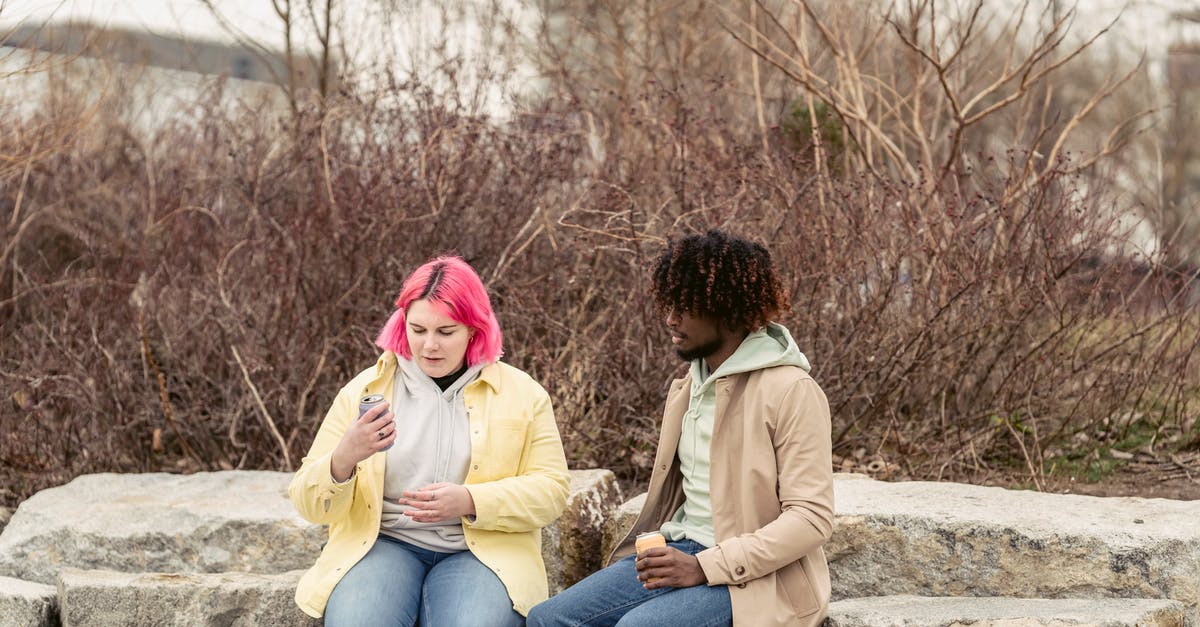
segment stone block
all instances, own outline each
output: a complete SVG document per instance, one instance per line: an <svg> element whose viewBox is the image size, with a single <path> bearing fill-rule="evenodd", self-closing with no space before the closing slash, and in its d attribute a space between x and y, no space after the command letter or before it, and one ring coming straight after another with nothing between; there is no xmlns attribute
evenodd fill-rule
<svg viewBox="0 0 1200 627"><path fill-rule="evenodd" d="M293 599L295 587L302 573L298 571L277 574L229 573L125 573L101 570L84 570L68 568L61 571L58 586L59 602L63 627L98 627L131 625L232 627L315 626L323 622L307 616L296 606Z"/></svg>
<svg viewBox="0 0 1200 627"><path fill-rule="evenodd" d="M22 503L0 537L0 574L47 584L56 584L58 571L68 567L134 572L283 572L313 565L327 536L324 527L308 523L299 516L285 496L291 473L256 471L231 471L180 475L160 473L142 474L101 474L81 476L65 485L40 491Z"/></svg>
<svg viewBox="0 0 1200 627"><path fill-rule="evenodd" d="M904 595L848 599L831 603L826 627L956 627L969 624L973 627L1066 626L1110 627L1184 627L1187 607L1178 601L1154 599L1044 599L957 597L927 597Z"/></svg>
<svg viewBox="0 0 1200 627"><path fill-rule="evenodd" d="M830 564L834 599L897 595L1050 598L1100 598L1109 597L1173 599L1187 603L1193 612L1200 601L1200 503L1161 499L1113 498L1051 494L949 483L911 482L889 483L870 480L835 478L836 525L826 551Z"/></svg>
<svg viewBox="0 0 1200 627"><path fill-rule="evenodd" d="M55 627L59 625L59 615L57 592L53 586L0 576L0 625L18 625L32 627Z"/></svg>
<svg viewBox="0 0 1200 627"><path fill-rule="evenodd" d="M603 543L601 549L601 561L607 560L608 557L633 526L645 503L647 494L642 493L621 504L605 522Z"/></svg>
<svg viewBox="0 0 1200 627"><path fill-rule="evenodd" d="M620 487L613 472L605 469L570 470L570 489L566 507L561 517L555 522L543 529L542 554L546 564L551 596L578 581L599 568L605 522L621 501Z"/></svg>

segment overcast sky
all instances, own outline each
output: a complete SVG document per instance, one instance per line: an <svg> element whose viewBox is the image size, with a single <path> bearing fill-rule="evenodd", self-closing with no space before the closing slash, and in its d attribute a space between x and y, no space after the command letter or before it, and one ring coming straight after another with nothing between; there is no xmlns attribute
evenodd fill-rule
<svg viewBox="0 0 1200 627"><path fill-rule="evenodd" d="M115 26L142 28L161 33L178 33L224 41L232 38L222 30L209 10L197 0L0 0L0 24L8 26L18 22L34 22L80 20ZM213 0L214 4L250 35L262 41L278 47L282 42L278 19L275 14L270 0Z"/></svg>
<svg viewBox="0 0 1200 627"><path fill-rule="evenodd" d="M437 39L448 32L447 43L484 58L494 53L492 45L476 24L461 20L448 23L437 19L438 8L449 4L488 5L486 0L398 0L388 4L399 8L387 35L381 28L377 0L338 0L344 32L355 33L354 41L346 41L346 62L363 68L384 57L395 59L402 66L421 67L424 55ZM200 0L0 0L0 29L18 23L77 20L227 42L233 39ZM1033 7L1043 7L1054 1L1062 8L1077 6L1077 14L1072 33L1079 37L1094 33L1120 14L1122 19L1101 44L1115 46L1132 62L1145 53L1153 76L1160 77L1168 43L1182 31L1168 22L1171 11L1200 10L1200 0L1034 0ZM283 48L282 27L270 0L212 0L218 10L254 41L279 51ZM537 19L534 0L501 0L508 10L522 13L516 20L530 30ZM1007 6L1019 6L1023 0L985 0L989 7L1004 15ZM307 27L293 36L296 47L316 47ZM1200 42L1200 25L1189 26L1190 40ZM868 0L840 0L847 2L864 2ZM388 46L406 48L385 50Z"/></svg>
<svg viewBox="0 0 1200 627"><path fill-rule="evenodd" d="M10 25L21 20L39 22L48 20L81 19L114 25L142 27L159 32L178 32L215 39L228 39L217 22L199 0L0 0L0 25ZM1097 28L1113 18L1124 8L1120 36L1134 44L1142 43L1152 48L1160 45L1167 16L1171 11L1200 10L1200 0L1078 0L1078 26L1085 28ZM235 20L238 25L260 41L269 41L278 45L282 42L278 20L273 11L271 0L212 0L221 11ZM368 5L362 0L348 0L341 3L345 6ZM1016 3L1020 0L987 0L989 4ZM1058 0L1061 7L1069 7L1077 3L1073 0ZM401 6L425 4L420 0L396 3Z"/></svg>

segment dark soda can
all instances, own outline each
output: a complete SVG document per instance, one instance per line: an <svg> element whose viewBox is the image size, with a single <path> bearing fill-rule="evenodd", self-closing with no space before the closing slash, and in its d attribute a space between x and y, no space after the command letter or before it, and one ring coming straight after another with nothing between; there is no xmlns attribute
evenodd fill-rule
<svg viewBox="0 0 1200 627"><path fill-rule="evenodd" d="M374 407L384 402L384 396L381 394L374 394L361 397L359 405L359 417L360 417ZM392 444L389 445L381 450L389 450L394 444L394 440Z"/></svg>

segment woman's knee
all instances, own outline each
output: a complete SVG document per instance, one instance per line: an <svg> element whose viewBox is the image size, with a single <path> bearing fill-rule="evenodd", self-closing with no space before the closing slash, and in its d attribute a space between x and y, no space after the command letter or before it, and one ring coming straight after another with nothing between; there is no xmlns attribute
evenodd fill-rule
<svg viewBox="0 0 1200 627"><path fill-rule="evenodd" d="M325 610L324 621L325 627L354 627L371 624L405 627L413 627L417 622L416 604L407 604L399 600L393 603L379 603L379 597L366 590L344 590L344 594L331 596ZM355 594L361 592L367 594Z"/></svg>
<svg viewBox="0 0 1200 627"><path fill-rule="evenodd" d="M427 604L422 608L421 627L521 627L526 624L525 619L508 604L502 606L484 605L465 605L447 606L442 603Z"/></svg>
<svg viewBox="0 0 1200 627"><path fill-rule="evenodd" d="M338 583L330 595L325 610L325 626L370 624L411 626L417 623L421 585L424 573L421 564L403 549L385 544L373 548L364 558L354 565Z"/></svg>

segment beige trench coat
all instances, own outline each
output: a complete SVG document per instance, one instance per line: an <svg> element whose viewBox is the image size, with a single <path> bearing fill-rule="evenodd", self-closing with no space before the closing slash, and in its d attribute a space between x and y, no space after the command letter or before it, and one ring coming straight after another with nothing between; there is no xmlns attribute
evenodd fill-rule
<svg viewBox="0 0 1200 627"><path fill-rule="evenodd" d="M716 545L697 555L710 585L729 585L735 627L818 626L826 615L830 593L828 566L822 548L832 533L833 505L830 410L825 395L813 379L799 367L781 366L724 377L716 382L716 411L711 448L711 491ZM683 501L682 478L676 453L691 382L689 376L673 382L667 397L662 428L645 505L632 529L609 558L610 563L633 552L636 534L657 529L671 517Z"/></svg>

